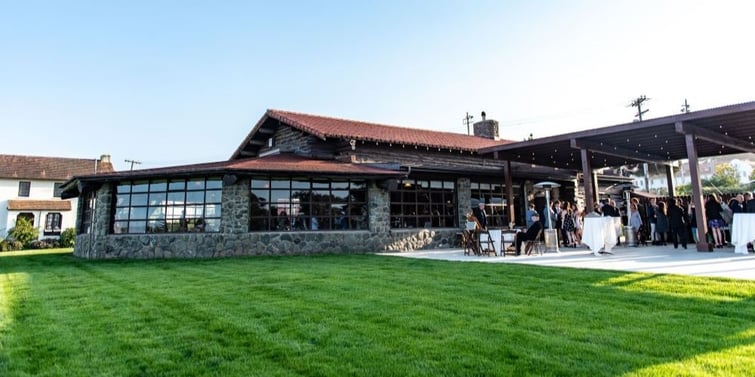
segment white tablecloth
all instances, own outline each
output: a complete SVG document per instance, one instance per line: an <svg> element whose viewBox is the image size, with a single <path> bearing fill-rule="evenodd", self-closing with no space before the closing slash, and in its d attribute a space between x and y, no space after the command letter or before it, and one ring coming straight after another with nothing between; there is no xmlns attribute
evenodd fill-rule
<svg viewBox="0 0 755 377"><path fill-rule="evenodd" d="M611 251L612 247L616 245L617 239L617 234L613 217L588 217L590 216L584 218L584 224L582 242L588 246L592 250L595 255L599 255L599 250L604 249L606 253Z"/></svg>
<svg viewBox="0 0 755 377"><path fill-rule="evenodd" d="M755 241L755 213L736 213L733 217L733 223L731 227L731 234L732 242L735 246L735 253L742 253L747 254L747 243Z"/></svg>

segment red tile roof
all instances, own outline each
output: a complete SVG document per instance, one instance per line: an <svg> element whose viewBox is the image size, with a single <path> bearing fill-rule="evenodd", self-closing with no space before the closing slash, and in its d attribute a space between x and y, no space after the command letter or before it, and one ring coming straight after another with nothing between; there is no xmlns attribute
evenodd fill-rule
<svg viewBox="0 0 755 377"><path fill-rule="evenodd" d="M15 155L4 155L0 154L0 178L19 179L56 180L64 181L69 179L76 175L93 174L96 162L98 172L111 172L114 170L111 162L105 162L95 159L85 159L50 157L27 156Z"/></svg>
<svg viewBox="0 0 755 377"><path fill-rule="evenodd" d="M381 176L389 177L402 175L406 173L362 164L342 162L333 160L317 160L293 154L286 153L261 157L177 166L150 169L146 169L81 176L84 179L90 178L94 179L116 177L120 179L125 178L153 177L169 175L217 175L236 172L253 173L313 173L343 175Z"/></svg>
<svg viewBox="0 0 755 377"><path fill-rule="evenodd" d="M508 140L495 140L481 137L462 134L393 126L329 117L284 111L271 109L267 111L266 115L303 131L314 135L323 139L328 138L340 138L397 144L414 145L424 147L471 151L507 144L513 142Z"/></svg>
<svg viewBox="0 0 755 377"><path fill-rule="evenodd" d="M7 209L16 211L27 210L43 210L48 211L52 210L57 211L71 211L71 202L67 200L8 200L8 204Z"/></svg>

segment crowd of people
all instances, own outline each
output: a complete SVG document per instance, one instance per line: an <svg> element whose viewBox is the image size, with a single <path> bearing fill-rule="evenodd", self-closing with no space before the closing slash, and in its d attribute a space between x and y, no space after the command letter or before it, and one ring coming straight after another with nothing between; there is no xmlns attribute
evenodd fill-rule
<svg viewBox="0 0 755 377"><path fill-rule="evenodd" d="M549 208L543 208L541 214L536 210L534 204L530 203L525 214L526 231L517 233L516 244L516 254L521 254L521 244L541 234L540 230L552 228L557 230L560 247L575 248L582 245L582 231L585 216L607 216L621 218L621 224L631 229L638 245L650 244L663 246L671 244L676 248L680 246L686 250L688 243L699 243L697 230L699 226L694 205L689 197L659 198L644 198L632 197L629 203L630 215L627 217L626 202L619 207L614 199L607 199L596 203L590 213L568 201L554 200ZM706 196L704 203L704 214L707 221L708 232L704 241L712 248L721 248L730 245L731 237L729 230L736 213L755 213L755 197L750 192L722 196L714 193ZM466 216L477 223L478 229L486 229L487 218L484 209L484 204L481 204ZM620 236L616 245L622 244Z"/></svg>

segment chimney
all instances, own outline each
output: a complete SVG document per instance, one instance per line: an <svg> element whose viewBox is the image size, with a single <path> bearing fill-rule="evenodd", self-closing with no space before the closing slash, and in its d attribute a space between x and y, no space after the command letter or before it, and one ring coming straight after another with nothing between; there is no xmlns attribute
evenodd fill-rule
<svg viewBox="0 0 755 377"><path fill-rule="evenodd" d="M108 154L102 154L100 158L100 163L111 163L111 156Z"/></svg>
<svg viewBox="0 0 755 377"><path fill-rule="evenodd" d="M486 113L483 111L481 115L482 121L474 123L473 127L474 135L480 137L496 140L500 140L499 133L499 123L495 120L490 120L486 119Z"/></svg>

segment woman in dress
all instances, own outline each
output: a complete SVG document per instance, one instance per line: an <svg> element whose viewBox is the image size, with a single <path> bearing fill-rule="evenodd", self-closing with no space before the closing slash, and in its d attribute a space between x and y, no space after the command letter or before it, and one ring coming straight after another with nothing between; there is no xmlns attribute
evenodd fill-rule
<svg viewBox="0 0 755 377"><path fill-rule="evenodd" d="M721 202L717 195L713 192L709 197L705 204L705 216L708 222L708 226L714 242L714 246L717 248L722 248L725 240L721 228L725 226L721 213L723 209Z"/></svg>
<svg viewBox="0 0 755 377"><path fill-rule="evenodd" d="M667 214L666 202L657 202L658 208L656 215L656 231L657 241L659 245L666 245L666 234L669 229L669 224Z"/></svg>

